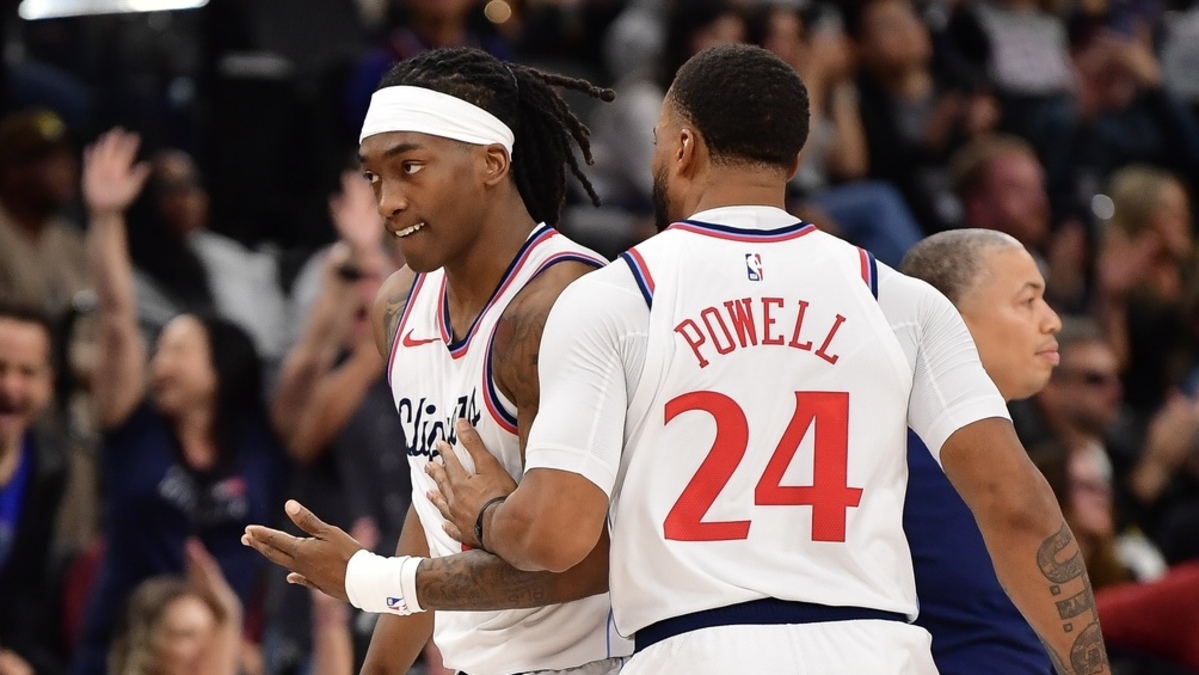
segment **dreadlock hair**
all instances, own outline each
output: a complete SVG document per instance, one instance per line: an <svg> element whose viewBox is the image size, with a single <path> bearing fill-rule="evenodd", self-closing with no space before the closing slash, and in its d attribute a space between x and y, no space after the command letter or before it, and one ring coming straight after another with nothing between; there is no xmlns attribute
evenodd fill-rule
<svg viewBox="0 0 1199 675"><path fill-rule="evenodd" d="M599 206L599 199L575 158L571 141L578 145L587 164L593 164L589 141L590 131L574 114L553 87L578 91L607 102L614 100L616 94L610 89L598 87L582 79L572 78L513 63L506 63L481 50L470 48L449 48L428 51L396 64L381 80L378 89L395 86L413 86L425 88L464 100L489 112L511 128L515 136L512 161L512 173L519 193L534 221L557 224L566 198L566 167L580 181L594 205Z"/></svg>
<svg viewBox="0 0 1199 675"><path fill-rule="evenodd" d="M694 125L708 146L714 162L747 163L791 170L808 136L810 118L807 89L792 67L767 50L755 46L735 44L708 48L690 59L679 71L666 98L682 116Z"/></svg>

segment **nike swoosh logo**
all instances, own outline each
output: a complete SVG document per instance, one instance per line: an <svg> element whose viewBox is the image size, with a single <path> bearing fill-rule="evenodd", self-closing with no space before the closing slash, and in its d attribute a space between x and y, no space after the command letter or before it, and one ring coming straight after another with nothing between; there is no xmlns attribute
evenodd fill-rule
<svg viewBox="0 0 1199 675"><path fill-rule="evenodd" d="M411 348L412 347L416 347L438 341L440 338L420 339L412 339L412 330L410 330L402 337L402 346Z"/></svg>

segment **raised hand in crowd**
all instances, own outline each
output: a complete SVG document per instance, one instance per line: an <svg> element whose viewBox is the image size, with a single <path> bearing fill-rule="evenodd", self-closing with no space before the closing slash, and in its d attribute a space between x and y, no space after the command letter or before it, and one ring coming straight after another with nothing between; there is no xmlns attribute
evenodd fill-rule
<svg viewBox="0 0 1199 675"><path fill-rule="evenodd" d="M1154 503L1176 473L1199 449L1199 400L1174 391L1150 423L1140 458L1130 477L1130 487L1141 502L1148 505Z"/></svg>
<svg viewBox="0 0 1199 675"><path fill-rule="evenodd" d="M243 654L242 638L243 612L241 602L228 583L216 561L198 540L192 539L186 543L186 574L189 584L215 609L217 624L210 643L203 655L199 672L215 675L238 675Z"/></svg>
<svg viewBox="0 0 1199 675"><path fill-rule="evenodd" d="M101 428L112 428L126 419L145 393L146 346L137 326L136 293L126 234L124 214L144 186L150 171L149 164L135 162L141 140L137 134L116 128L104 134L85 151L82 178L84 199L89 215L87 246L89 266L94 279L101 325L99 354L93 374L93 391L104 391L105 395L96 397L96 418Z"/></svg>
<svg viewBox="0 0 1199 675"><path fill-rule="evenodd" d="M82 178L84 199L89 213L92 217L124 213L141 192L150 173L150 165L144 162L135 162L140 142L138 134L116 128L104 134L84 152L84 168Z"/></svg>

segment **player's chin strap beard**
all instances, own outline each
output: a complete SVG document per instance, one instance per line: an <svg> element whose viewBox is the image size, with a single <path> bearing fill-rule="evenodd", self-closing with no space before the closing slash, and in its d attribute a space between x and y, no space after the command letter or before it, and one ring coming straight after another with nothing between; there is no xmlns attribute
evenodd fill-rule
<svg viewBox="0 0 1199 675"><path fill-rule="evenodd" d="M403 131L428 134L476 145L500 144L505 148L511 159L515 138L511 128L489 112L462 99L429 89L405 85L381 88L374 93L360 134L360 143L368 137L383 133Z"/></svg>

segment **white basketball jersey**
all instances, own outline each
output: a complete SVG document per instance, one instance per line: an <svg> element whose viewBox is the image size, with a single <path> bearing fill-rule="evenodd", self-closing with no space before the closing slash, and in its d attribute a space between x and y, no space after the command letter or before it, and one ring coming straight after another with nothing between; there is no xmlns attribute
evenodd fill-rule
<svg viewBox="0 0 1199 675"><path fill-rule="evenodd" d="M464 551L463 545L451 539L443 530L444 520L425 494L436 487L423 468L430 461L436 440L448 440L466 467L474 469L468 454L456 444L455 421L463 416L474 425L486 446L518 482L523 472L517 433L515 406L497 389L491 375L491 346L496 324L511 300L540 272L564 259L604 265L603 257L576 244L544 224L533 231L506 272L495 293L462 339L453 341L446 300L446 278L443 270L417 275L397 331L388 367L388 376L404 433L413 484L412 503L420 518L432 557L441 557ZM564 669L632 651L609 627L610 601L607 594L538 609L491 612L436 612L434 636L448 667L476 674L503 674L544 669Z"/></svg>
<svg viewBox="0 0 1199 675"><path fill-rule="evenodd" d="M687 221L676 225L623 255L651 308L644 371L629 401L621 466L611 501L612 562L611 587L617 626L626 635L666 618L766 598L882 610L915 616L916 605L912 567L901 519L907 477L905 445L912 370L877 300L877 265L868 253L802 223L770 231L735 228Z"/></svg>

